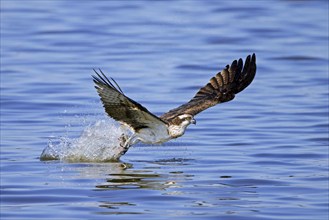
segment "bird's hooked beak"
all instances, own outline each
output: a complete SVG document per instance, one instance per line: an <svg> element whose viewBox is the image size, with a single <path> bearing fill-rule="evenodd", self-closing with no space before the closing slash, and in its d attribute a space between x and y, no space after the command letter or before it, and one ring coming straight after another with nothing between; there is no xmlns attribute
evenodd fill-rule
<svg viewBox="0 0 329 220"><path fill-rule="evenodd" d="M193 117L191 120L191 124L192 124L196 125L196 121Z"/></svg>

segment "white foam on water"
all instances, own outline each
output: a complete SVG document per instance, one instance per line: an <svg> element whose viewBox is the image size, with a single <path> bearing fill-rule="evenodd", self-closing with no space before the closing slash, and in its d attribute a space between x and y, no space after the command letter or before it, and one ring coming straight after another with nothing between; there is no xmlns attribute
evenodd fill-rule
<svg viewBox="0 0 329 220"><path fill-rule="evenodd" d="M123 149L120 145L119 139L123 132L121 128L112 121L108 120L99 120L94 124L86 127L79 138L61 137L49 140L48 146L44 149L40 157L41 160L58 160L70 162L96 162L117 161L120 157Z"/></svg>

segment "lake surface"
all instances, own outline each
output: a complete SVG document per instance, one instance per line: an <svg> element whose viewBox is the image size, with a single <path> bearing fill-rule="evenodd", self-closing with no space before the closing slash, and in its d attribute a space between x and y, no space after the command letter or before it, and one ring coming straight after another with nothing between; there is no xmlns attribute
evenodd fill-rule
<svg viewBox="0 0 329 220"><path fill-rule="evenodd" d="M328 1L145 1L37 1L1 0L1 219L215 219L277 219L320 220L328 219L328 12ZM184 136L162 145L152 146L141 144L134 146L118 162L102 162L100 150L110 150L99 147L94 135L110 140L118 134L118 124L107 119L92 81L93 68L100 68L115 79L128 96L159 115L189 100L201 86L205 85L211 77L235 59L243 58L256 52L258 69L254 82L231 102L216 106L196 116L197 125L189 127ZM59 160L40 161L40 154L52 145L59 155ZM75 148L71 161L64 156L72 153L71 144L83 139L83 147Z"/></svg>

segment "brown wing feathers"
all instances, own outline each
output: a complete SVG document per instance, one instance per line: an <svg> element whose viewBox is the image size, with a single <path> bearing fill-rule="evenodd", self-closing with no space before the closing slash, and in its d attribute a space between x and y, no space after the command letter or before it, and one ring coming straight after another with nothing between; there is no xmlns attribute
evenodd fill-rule
<svg viewBox="0 0 329 220"><path fill-rule="evenodd" d="M231 65L227 65L225 69L220 72L210 79L209 83L202 87L191 100L187 103L182 105L177 108L171 110L160 117L162 119L166 121L170 121L177 116L183 114L188 114L195 115L204 110L217 104L229 101L234 99L235 95L243 90L251 83L255 76L256 70L256 57L254 53L252 56L247 56L244 66L241 57L238 61L234 60Z"/></svg>
<svg viewBox="0 0 329 220"><path fill-rule="evenodd" d="M109 80L101 70L99 70L101 74L94 70L97 75L92 77L96 85L95 87L103 103L105 110L109 116L116 120L128 125L136 130L147 127L151 127L155 125L164 125L164 123L169 122L179 115L184 114L188 114L195 115L208 108L220 103L226 102L234 99L235 95L245 89L254 79L256 71L256 57L255 54L247 56L244 66L242 59L234 60L231 65L227 65L227 67L210 79L209 83L202 87L189 102L169 111L161 116L160 118L154 115L141 105L133 100L124 95L124 94L114 79L110 78L114 83L114 84Z"/></svg>
<svg viewBox="0 0 329 220"><path fill-rule="evenodd" d="M143 128L150 127L158 123L163 123L163 121L154 115L150 112L144 107L138 103L124 95L124 94L118 85L112 77L111 79L113 83L109 80L101 70L99 70L101 74L94 70L96 76L93 76L93 80L98 93L100 97L106 112L109 116L118 121L122 123L126 124L136 130Z"/></svg>

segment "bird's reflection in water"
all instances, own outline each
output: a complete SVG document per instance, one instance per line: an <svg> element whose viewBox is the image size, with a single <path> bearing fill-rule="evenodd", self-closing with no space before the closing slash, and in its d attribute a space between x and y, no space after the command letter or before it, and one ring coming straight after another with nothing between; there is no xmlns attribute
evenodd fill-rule
<svg viewBox="0 0 329 220"><path fill-rule="evenodd" d="M177 190L169 190L169 189L181 187L181 183L193 178L193 175L189 175L176 169L182 165L188 164L189 159L172 158L172 159L159 160L155 161L135 161L134 164L119 162L111 164L112 169L108 170L107 177L104 182L96 185L94 191L99 198L99 202L98 206L101 208L107 208L110 210L105 211L101 211L97 214L105 215L132 214L146 214L150 211L141 209L146 204L152 201L162 201L161 195L165 195L168 200L178 198L175 192ZM137 167L142 164L142 168L134 168Z"/></svg>
<svg viewBox="0 0 329 220"><path fill-rule="evenodd" d="M243 205L246 201L240 198L248 196L248 203L259 204L259 200L256 185L252 185L253 181L249 179L246 185L246 180L238 179L228 175L215 175L212 181L200 179L194 176L195 172L191 168L190 173L188 167L192 167L195 162L193 159L179 158L168 158L170 159L146 160L138 160L126 162L120 161L107 163L79 164L73 165L79 172L79 182L83 182L83 178L89 182L91 180L96 182L88 197L98 202L94 205L99 208L93 213L100 215L140 215L151 216L155 213L159 213L161 210L174 216L187 215L194 215L196 208L222 207L223 211L234 211L236 206ZM164 203L180 203L185 207L185 211L178 214L175 208L163 210ZM201 200L200 201L199 196L206 194L210 196ZM199 208L197 214L207 214Z"/></svg>
<svg viewBox="0 0 329 220"><path fill-rule="evenodd" d="M146 165L143 169L137 169L133 168L133 164L129 163L115 163L117 168L111 171L113 172L108 173L108 178L106 178L106 182L101 184L96 185L96 190L108 190L131 189L146 189L163 190L169 187L179 187L177 184L177 180L182 179L191 178L191 175L187 175L180 171L174 171L166 173L158 172L161 166L183 165L188 163L189 159L175 158L170 159L161 160L153 161L136 161L136 163L142 163Z"/></svg>

